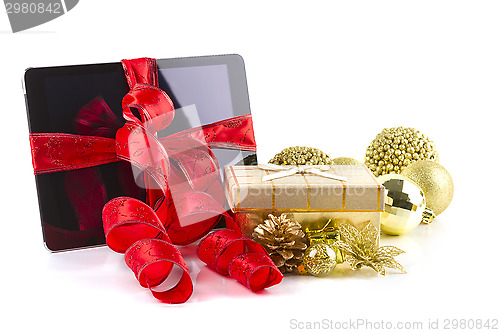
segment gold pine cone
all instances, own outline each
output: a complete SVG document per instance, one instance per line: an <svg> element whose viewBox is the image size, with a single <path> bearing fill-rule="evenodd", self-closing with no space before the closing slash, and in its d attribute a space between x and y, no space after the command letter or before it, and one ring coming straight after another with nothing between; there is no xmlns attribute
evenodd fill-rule
<svg viewBox="0 0 500 333"><path fill-rule="evenodd" d="M332 158L327 154L316 148L295 146L296 147L292 147L286 148L272 158L269 163L273 164L282 165L329 165L333 164Z"/></svg>
<svg viewBox="0 0 500 333"><path fill-rule="evenodd" d="M413 128L398 127L384 128L369 145L366 151L365 164L377 177L389 173L395 173L399 174L402 170L413 162L420 160L427 160L438 161L438 154L435 144L424 134Z"/></svg>
<svg viewBox="0 0 500 333"><path fill-rule="evenodd" d="M273 261L282 273L290 273L296 271L298 265L301 264L307 245L307 240L300 224L287 218L284 213L279 217L269 214L269 218L262 223L256 226L252 234L252 238L258 243L264 246Z"/></svg>

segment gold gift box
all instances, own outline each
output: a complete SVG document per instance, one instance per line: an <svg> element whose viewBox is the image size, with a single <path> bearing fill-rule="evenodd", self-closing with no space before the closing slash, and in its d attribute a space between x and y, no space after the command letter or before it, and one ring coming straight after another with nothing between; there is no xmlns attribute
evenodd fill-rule
<svg viewBox="0 0 500 333"><path fill-rule="evenodd" d="M262 178L277 172L262 169L258 166L229 166L225 168L225 191L230 210L245 236L251 236L253 229L271 214L278 215L285 212L288 217L301 223L304 229L313 230L321 229L331 219L335 223L346 221L360 229L370 221L380 229L380 217L384 207L385 190L370 170L364 165L333 165L323 172L345 177L346 181L335 180L315 174L305 172L267 181Z"/></svg>

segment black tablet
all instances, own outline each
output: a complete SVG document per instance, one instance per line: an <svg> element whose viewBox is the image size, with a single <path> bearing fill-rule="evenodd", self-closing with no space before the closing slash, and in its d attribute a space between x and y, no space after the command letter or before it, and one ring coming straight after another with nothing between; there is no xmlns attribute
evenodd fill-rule
<svg viewBox="0 0 500 333"><path fill-rule="evenodd" d="M35 175L45 246L52 251L57 251L101 245L105 243L101 219L102 208L107 201L118 196L129 196L140 198L144 196L144 190L134 183L130 164L121 161L89 168ZM62 133L85 135L75 122L80 110L94 103L105 105L108 115L93 120L99 125L98 135L112 137L114 132L125 123L122 114L121 101L129 90L121 63L109 63L54 67L30 68L25 71L24 85L30 133ZM237 116L251 114L243 59L238 55L221 55L157 60L159 87L169 95L177 109L185 108L186 112L177 112L170 126L157 135L161 137L201 125L205 125ZM213 149L220 166L240 164L257 164L255 152L230 149ZM196 112L191 112L194 104Z"/></svg>

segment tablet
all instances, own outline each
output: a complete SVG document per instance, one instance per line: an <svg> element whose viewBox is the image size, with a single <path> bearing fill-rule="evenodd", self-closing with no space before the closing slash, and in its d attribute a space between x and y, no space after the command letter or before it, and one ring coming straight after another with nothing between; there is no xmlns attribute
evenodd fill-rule
<svg viewBox="0 0 500 333"><path fill-rule="evenodd" d="M25 71L24 85L30 133L62 133L113 137L117 129L124 125L121 102L129 90L121 63L110 63L36 68L30 68ZM146 191L135 184L131 168L128 162L121 161L93 167L68 171L35 175L45 246L53 252L101 245L105 243L101 217L102 208L107 201L118 196L130 196L143 199ZM243 59L238 55L221 55L157 60L159 87L169 95L176 109L185 108L186 112L177 112L170 126L157 134L161 137L194 127L213 123L237 116L251 114ZM212 149L222 170L225 165L248 164L257 164L256 152L231 149ZM88 134L76 122L82 109L98 104L105 109L98 119L94 119L96 132Z"/></svg>

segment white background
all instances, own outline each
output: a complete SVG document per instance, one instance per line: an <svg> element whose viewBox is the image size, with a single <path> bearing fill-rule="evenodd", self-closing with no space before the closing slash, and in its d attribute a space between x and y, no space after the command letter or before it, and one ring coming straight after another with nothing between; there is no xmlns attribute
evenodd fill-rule
<svg viewBox="0 0 500 333"><path fill-rule="evenodd" d="M205 330L216 326L223 332L237 325L239 331L285 332L291 330L290 321L316 321L327 319L336 322L364 319L374 322L422 321L425 329L429 320L439 319L441 327L446 319L499 319L498 256L499 222L498 213L498 112L500 108L500 3L496 1L173 1L109 1L83 0L68 14L26 32L11 34L6 13L0 12L0 95L2 108L1 155L1 244L2 262L0 298L5 307L0 316L0 326L10 331L99 332L114 328L113 332L161 332ZM234 53L244 57L260 161L266 161L286 146L305 145L319 148L333 156L351 156L362 160L368 144L382 128L402 125L419 129L437 143L443 166L453 175L456 194L450 207L429 226L421 226L406 236L382 238L383 244L394 244L408 252L398 258L409 273L380 277L366 269L356 272L341 268L330 278L292 277L261 294L253 294L236 282L210 271L195 258L192 248L183 249L195 283L195 292L187 304L171 306L157 302L146 289L140 287L120 256L105 247L68 253L50 254L43 246L34 178L32 171L25 106L20 82L26 67L106 62L144 56L159 58Z"/></svg>

